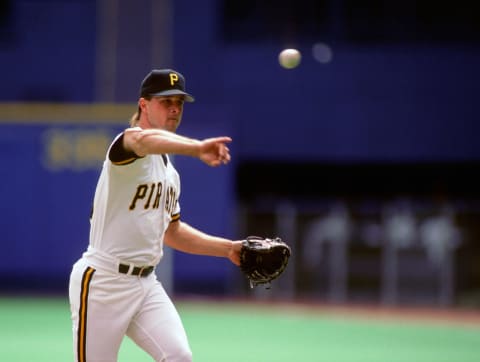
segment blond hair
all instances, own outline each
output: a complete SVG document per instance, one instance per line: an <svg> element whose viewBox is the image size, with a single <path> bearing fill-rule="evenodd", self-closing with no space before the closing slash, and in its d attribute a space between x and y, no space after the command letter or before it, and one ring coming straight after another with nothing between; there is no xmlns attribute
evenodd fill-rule
<svg viewBox="0 0 480 362"><path fill-rule="evenodd" d="M135 127L137 124L140 118L141 111L139 107L139 110L132 115L129 122L130 127Z"/></svg>
<svg viewBox="0 0 480 362"><path fill-rule="evenodd" d="M134 113L130 119L129 123L130 127L135 127L140 119L141 114L141 110L140 106L138 106L138 110ZM148 95L142 97L147 100L151 100L152 98L152 96Z"/></svg>

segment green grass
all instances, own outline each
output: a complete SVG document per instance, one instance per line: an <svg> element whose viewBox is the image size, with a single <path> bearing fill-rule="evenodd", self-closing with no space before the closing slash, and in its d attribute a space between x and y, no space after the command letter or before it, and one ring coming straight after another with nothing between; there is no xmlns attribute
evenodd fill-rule
<svg viewBox="0 0 480 362"><path fill-rule="evenodd" d="M480 354L480 327L406 321L402 322L391 320L366 318L353 318L325 313L307 313L292 309L267 311L265 307L257 308L250 305L231 304L187 303L178 303L178 308L184 322L194 355L194 362L214 362L218 361L241 362L288 362L292 361L353 362L452 362L478 362ZM0 361L31 362L72 361L71 326L67 299L29 299L5 298L0 300ZM121 348L119 362L131 361L140 362L153 360L126 337Z"/></svg>
<svg viewBox="0 0 480 362"><path fill-rule="evenodd" d="M349 362L404 362L408 361L423 362L479 361L480 351L480 328L414 323L403 323L381 320L377 321L365 318L347 318L336 315L330 316L308 313L296 313L291 310L277 310L266 313L265 309L221 307L214 309L192 305L183 309L184 320L197 361L259 361L263 362L304 361Z"/></svg>

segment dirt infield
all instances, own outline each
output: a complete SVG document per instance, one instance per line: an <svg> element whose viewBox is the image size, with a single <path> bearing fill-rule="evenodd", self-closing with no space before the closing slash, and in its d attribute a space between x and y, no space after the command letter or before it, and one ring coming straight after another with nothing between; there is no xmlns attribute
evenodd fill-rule
<svg viewBox="0 0 480 362"><path fill-rule="evenodd" d="M401 307L388 306L366 305L338 305L324 304L302 303L279 303L280 307L299 311L319 313L329 315L352 317L356 317L364 319L381 320L397 320L413 322L428 322L446 324L444 323L476 326L480 328L480 310L463 310L451 308L427 307L413 307L409 306Z"/></svg>
<svg viewBox="0 0 480 362"><path fill-rule="evenodd" d="M264 309L270 311L280 311L297 315L302 314L310 314L339 317L355 318L379 321L383 320L387 321L392 320L413 323L453 324L480 328L480 309L471 309L449 308L430 306L388 306L369 304L342 304L344 305L307 301L300 301L290 302L270 300L240 299L192 298L180 298L179 300L185 303L191 303L189 302L211 304L215 309L220 304L226 307Z"/></svg>

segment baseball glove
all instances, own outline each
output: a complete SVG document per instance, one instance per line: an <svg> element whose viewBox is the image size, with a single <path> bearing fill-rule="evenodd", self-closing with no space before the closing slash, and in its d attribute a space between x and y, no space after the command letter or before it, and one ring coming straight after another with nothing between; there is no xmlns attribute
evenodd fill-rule
<svg viewBox="0 0 480 362"><path fill-rule="evenodd" d="M278 237L274 239L258 237L259 236L249 236L244 241L240 253L240 268L249 280L251 288L261 284L268 284L282 274L286 267L291 253L290 247Z"/></svg>

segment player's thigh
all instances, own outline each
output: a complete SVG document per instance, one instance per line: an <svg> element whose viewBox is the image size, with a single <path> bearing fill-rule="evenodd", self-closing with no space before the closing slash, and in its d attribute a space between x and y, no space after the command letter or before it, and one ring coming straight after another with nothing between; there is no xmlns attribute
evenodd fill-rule
<svg viewBox="0 0 480 362"><path fill-rule="evenodd" d="M175 307L159 282L151 289L141 309L133 319L127 331L127 335L136 343L157 361L182 362L187 362L192 360L191 350L188 341L186 333L179 315Z"/></svg>
<svg viewBox="0 0 480 362"><path fill-rule="evenodd" d="M119 293L119 289L125 288L118 281L116 276L104 275L80 262L72 272L69 291L71 310L75 360L81 361L85 360L99 362L116 361L121 342L132 317L135 313L135 300L131 293Z"/></svg>

